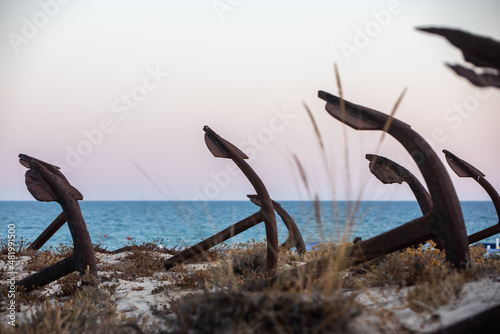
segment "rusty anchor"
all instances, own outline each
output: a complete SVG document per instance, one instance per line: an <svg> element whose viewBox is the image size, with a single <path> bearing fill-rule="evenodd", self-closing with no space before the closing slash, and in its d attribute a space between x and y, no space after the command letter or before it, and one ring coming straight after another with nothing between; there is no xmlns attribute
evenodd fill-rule
<svg viewBox="0 0 500 334"><path fill-rule="evenodd" d="M97 264L94 251L78 201L83 199L82 194L70 184L63 174L59 171L59 167L52 165L40 160L20 153L20 163L28 169L25 175L25 181L29 191L36 200L45 202L56 201L61 205L63 212L50 226L62 225L67 220L72 237L74 246L73 254L66 258L36 273L16 282L16 286L23 289L27 292L50 283L75 271L79 272L82 277L82 284L97 284ZM49 239L53 230L47 231L41 241ZM86 277L87 272L91 277Z"/></svg>
<svg viewBox="0 0 500 334"><path fill-rule="evenodd" d="M477 68L481 69L481 72L476 72L474 69L465 67L461 65L454 65L448 64L446 65L458 75L465 78L474 85L480 87L493 87L500 88L500 42L487 37L475 35L458 29L427 27L419 27L417 30L441 36L447 39L453 45L462 51L463 56L466 61L472 63ZM492 68L497 71L491 71Z"/></svg>
<svg viewBox="0 0 500 334"><path fill-rule="evenodd" d="M304 241L301 233L292 217L289 214L281 205L281 204L273 200L272 201L273 206L276 212L280 217L285 225L288 231L288 237L286 241L281 245L282 248L288 250L295 247L298 253L303 254L306 250ZM257 195L247 195L251 202L260 207L261 206L259 198Z"/></svg>
<svg viewBox="0 0 500 334"><path fill-rule="evenodd" d="M386 184L407 182L412 190L418 202L423 214L429 212L432 205L432 201L430 196L427 191L416 177L403 167L391 160L380 156L367 154L366 157L370 162L370 170L379 180ZM472 244L498 233L500 233L500 197L498 193L488 181L484 178L484 174L476 168L447 150L442 150L445 154L447 162L455 173L460 177L471 177L483 187L489 195L495 207L499 220L497 224L468 236L468 243ZM442 242L438 239L435 240L438 248L443 249Z"/></svg>
<svg viewBox="0 0 500 334"><path fill-rule="evenodd" d="M447 261L459 269L467 266L469 262L469 254L466 230L459 201L451 180L444 166L436 154L425 140L407 124L378 111L348 102L328 93L320 91L318 96L327 102L326 109L330 115L357 130L384 130L401 143L414 159L426 182L433 203L431 211L421 217L392 230L357 244L365 258L383 255L436 237L442 239L445 247ZM389 121L391 126L386 127Z"/></svg>
<svg viewBox="0 0 500 334"><path fill-rule="evenodd" d="M390 159L381 156L370 154L366 154L366 160L370 161L369 168L372 174L376 176L382 183L386 184L401 183L406 182L412 191L420 207L422 214L425 214L431 211L432 205L432 200L428 192L418 179L410 172L405 168Z"/></svg>
<svg viewBox="0 0 500 334"><path fill-rule="evenodd" d="M275 208L267 190L261 180L255 172L244 160L249 158L245 154L235 146L221 137L206 125L203 129L205 132L205 142L209 150L215 157L230 158L237 165L253 186L257 194L256 197L249 196L255 204L259 205L261 209L256 213L240 221L220 232L183 251L168 259L164 263L167 270L171 268L176 264L200 254L214 246L264 221L266 231L267 245L267 255L266 272L270 275L274 274L277 264L278 239L275 213L274 215ZM289 235L294 235L295 230L293 230Z"/></svg>
<svg viewBox="0 0 500 334"><path fill-rule="evenodd" d="M494 205L497 215L499 219L497 224L475 233L469 236L468 239L469 244L472 244L489 237L500 232L500 197L498 193L490 183L485 178L485 174L473 166L447 150L443 150L447 161L453 171L460 177L470 177L480 184L490 197Z"/></svg>
<svg viewBox="0 0 500 334"><path fill-rule="evenodd" d="M327 102L326 109L331 116L357 130L384 130L401 143L413 158L424 177L433 201L432 209L421 217L379 235L347 247L345 260L339 269L348 267L365 262L434 238L439 238L443 240L447 261L459 269L467 267L469 263L469 254L467 234L459 201L451 180L444 166L427 142L407 124L378 111L348 102L326 92L319 91L319 97ZM333 257L326 256L291 270L285 273L248 286L248 290L260 290L279 282L284 283L292 278L302 277L306 273L312 277L317 276L328 269Z"/></svg>
<svg viewBox="0 0 500 334"><path fill-rule="evenodd" d="M372 174L376 176L382 183L387 184L406 182L409 186L413 193L421 210L424 215L431 211L433 203L430 195L422 184L412 173L402 166L391 160L382 156L367 154L366 159L370 161L369 167ZM434 241L438 249L444 249L443 241L436 237L433 241Z"/></svg>
<svg viewBox="0 0 500 334"><path fill-rule="evenodd" d="M59 216L55 218L55 219L40 235L28 248L28 250L33 250L35 251L40 249L67 221L66 216L63 211Z"/></svg>
<svg viewBox="0 0 500 334"><path fill-rule="evenodd" d="M171 268L175 265L183 262L198 255L211 248L261 223L263 219L260 215L260 211L234 224L220 232L181 252L170 258L165 261L165 265L167 270ZM296 248L298 253L303 254L306 250L302 235L301 234L293 219L279 203L272 200L273 206L277 214L280 216L288 230L289 235L286 241L279 246L282 248L288 250L294 247ZM260 202L257 195L247 195L254 204L260 206Z"/></svg>

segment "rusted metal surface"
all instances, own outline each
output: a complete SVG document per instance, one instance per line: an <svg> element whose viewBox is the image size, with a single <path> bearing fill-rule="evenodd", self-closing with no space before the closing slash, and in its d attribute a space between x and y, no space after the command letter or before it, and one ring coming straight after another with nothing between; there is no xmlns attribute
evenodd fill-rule
<svg viewBox="0 0 500 334"><path fill-rule="evenodd" d="M60 278L74 271L78 271L82 276L82 284L95 284L97 277L97 269L96 260L93 247L79 205L77 201L83 199L81 193L72 186L57 167L26 155L20 154L20 163L24 166L29 169L26 173L26 183L29 191L38 201L56 201L61 205L64 214L67 219L68 225L72 236L74 247L73 254L69 257L59 262L21 280L16 283L19 288L29 292L38 287L40 287ZM87 280L84 276L88 272L91 277ZM62 219L56 224L60 224Z"/></svg>
<svg viewBox="0 0 500 334"><path fill-rule="evenodd" d="M460 65L452 65L448 64L448 67L452 70L458 75L467 79L469 82L478 87L493 87L500 88L500 75L496 75L492 73L487 72L483 73L477 73L473 70Z"/></svg>
<svg viewBox="0 0 500 334"><path fill-rule="evenodd" d="M459 201L450 178L444 166L436 154L420 135L411 129L409 125L378 111L354 104L344 100L342 104L346 110L341 110L341 99L328 93L320 91L318 96L327 102L326 109L333 117L357 130L384 130L402 144L415 161L425 180L433 201L431 211L421 217L381 234L348 247L345 251L346 255L337 266L340 270L355 265L434 238L441 238L444 243L447 261L457 268L465 268L469 263L469 252L467 235ZM307 275L311 277L318 276L329 267L334 259L331 255L293 269L282 275L278 275L248 287L249 290L259 290L275 284L293 284L294 279ZM386 124L390 120L390 127L386 128Z"/></svg>
<svg viewBox="0 0 500 334"><path fill-rule="evenodd" d="M261 180L255 172L244 160L249 158L240 150L235 146L221 137L207 126L202 129L205 131L205 142L208 148L215 157L228 158L232 160L240 169L250 182L254 188L260 201L261 207L260 211L209 238L170 258L165 261L165 266L168 271L175 263L179 263L184 261L203 252L217 244L263 221L265 225L267 244L267 253L266 274L273 275L277 266L278 254L278 239L275 214L273 204L268 192Z"/></svg>
<svg viewBox="0 0 500 334"><path fill-rule="evenodd" d="M490 183L485 178L485 174L467 162L459 158L455 155L447 150L443 150L448 163L454 172L460 177L471 177L483 187L490 197L494 205L497 214L498 220L497 224L475 233L469 236L468 239L469 244L477 242L500 232L500 197L498 193Z"/></svg>
<svg viewBox="0 0 500 334"><path fill-rule="evenodd" d="M391 160L380 156L368 154L365 156L370 162L370 170L380 181L386 184L407 182L412 190L424 215L432 209L432 201L430 196L426 190L416 177L403 167ZM490 197L494 205L497 214L498 220L497 224L475 233L468 236L468 243L472 244L489 237L500 232L500 196L491 184L484 178L484 174L476 168L447 150L443 150L448 163L454 172L460 177L470 177L480 184L486 191ZM435 241L439 249L444 247L438 238Z"/></svg>
<svg viewBox="0 0 500 334"><path fill-rule="evenodd" d="M258 291L268 287L279 285L286 286L295 286L298 278L310 277L311 278L317 277L330 268L331 265L337 261L336 268L342 270L414 245L418 243L422 243L433 238L434 234L431 232L426 232L431 230L432 217L428 214L372 238L360 241L353 245L349 246L345 249L345 257L338 259L334 256L329 256L311 261L301 266L283 273L247 286L247 290L252 291ZM301 282L307 284L306 279Z"/></svg>
<svg viewBox="0 0 500 334"><path fill-rule="evenodd" d="M393 161L384 157L370 154L366 154L366 159L370 162L369 166L370 170L379 180L385 184L401 183L406 182L409 186L416 198L420 208L423 214L426 214L432 210L432 200L428 192L418 179L410 172L405 168Z"/></svg>
<svg viewBox="0 0 500 334"><path fill-rule="evenodd" d="M29 169L25 175L25 181L29 191L36 200L46 202L57 201L58 199L56 192L47 181L41 176L39 171L35 170L34 166L42 165L39 169L43 168L48 178L55 179L59 188L63 188L65 193L75 200L82 200L83 196L77 189L72 186L63 174L59 171L59 167L52 165L38 159L22 154L19 155L21 165ZM47 173L53 174L49 176Z"/></svg>
<svg viewBox="0 0 500 334"><path fill-rule="evenodd" d="M294 247L296 248L298 253L306 253L305 244L301 233L292 217L288 213L281 205L281 204L273 200L273 206L276 212L282 219L288 231L288 237L286 241L281 245L281 247L288 250ZM260 202L258 196L254 195L247 195L248 198L256 205L260 207Z"/></svg>
<svg viewBox="0 0 500 334"><path fill-rule="evenodd" d="M48 202L57 200L53 192L45 181L37 179L39 176L28 171L25 176L28 189L36 200ZM30 161L35 161L40 163L57 176L62 185L69 191L74 200L82 200L83 196L77 189L73 187L65 177L59 170L59 167L49 164L38 159L21 154L20 157L20 163L27 168L30 168ZM28 248L30 250L38 250L65 224L67 220L63 211L42 233Z"/></svg>
<svg viewBox="0 0 500 334"><path fill-rule="evenodd" d="M28 250L37 250L41 248L66 222L67 220L65 215L63 211L40 235L28 248Z"/></svg>
<svg viewBox="0 0 500 334"><path fill-rule="evenodd" d="M168 270L176 264L181 263L200 254L213 247L261 223L263 219L259 212L258 212L234 224L220 232L181 252L170 258L165 261L165 265ZM295 247L300 254L305 253L305 244L301 234L293 219L281 206L278 202L272 201L274 209L282 219L289 232L289 235L287 239L281 246L283 248L288 250ZM247 195L255 205L261 206L257 195Z"/></svg>
<svg viewBox="0 0 500 334"><path fill-rule="evenodd" d="M341 110L341 99L320 90L319 97L327 102L326 109L333 117L357 130L384 130L386 123L390 121L390 127L385 131L400 142L410 154L416 163L423 176L432 199L433 205L431 211L423 217L429 216L430 224L428 228L423 227L419 233L412 234L408 240L413 239L412 244L417 244L428 240L429 235L442 239L445 247L447 261L459 269L467 266L469 262L469 253L466 230L460 204L452 182L444 166L436 154L425 140L407 124L378 111L348 102L343 100L345 111ZM383 234L370 239L373 246L371 249L380 254L391 248L388 244L393 243L394 240L383 238ZM359 243L360 248L365 256L364 245L366 241Z"/></svg>
<svg viewBox="0 0 500 334"><path fill-rule="evenodd" d="M432 201L431 197L425 188L415 176L405 168L391 160L380 156L367 154L366 159L370 161L369 167L371 172L382 182L385 184L399 183L406 182L410 187L418 203L422 213L424 215L430 212L432 208ZM444 244L442 240L436 237L434 240L437 249L444 249Z"/></svg>
<svg viewBox="0 0 500 334"><path fill-rule="evenodd" d="M418 30L444 37L453 45L462 51L464 59L482 70L482 72L477 72L471 68L467 68L461 65L454 65L446 64L457 74L465 78L478 87L495 87L500 88L500 53L500 42L487 37L475 35L458 29L427 27L419 27ZM490 70L495 69L495 71Z"/></svg>
<svg viewBox="0 0 500 334"><path fill-rule="evenodd" d="M165 266L167 270L171 269L175 265L201 254L211 248L237 235L262 222L263 220L260 212L258 212L238 222L218 233L188 248L164 261Z"/></svg>

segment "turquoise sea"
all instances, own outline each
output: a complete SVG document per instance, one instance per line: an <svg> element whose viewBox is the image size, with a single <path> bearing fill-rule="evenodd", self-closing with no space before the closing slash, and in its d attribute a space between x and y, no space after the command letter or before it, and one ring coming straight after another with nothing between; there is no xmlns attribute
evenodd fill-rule
<svg viewBox="0 0 500 334"><path fill-rule="evenodd" d="M215 201L211 202L169 201L82 201L80 205L93 243L102 245L110 251L132 243L155 242L171 247L186 244L191 245L221 230L258 211L258 207L248 201ZM347 241L356 237L369 238L421 216L417 202L378 202L374 201L356 202L321 202L321 225L317 223L313 202L303 201L282 201L282 205L295 220L304 237L306 243L330 241L336 242L342 239L343 234L347 232ZM0 201L0 236L2 241L6 240L9 224L15 224L15 232L17 240L32 241L62 212L58 203L45 203L33 201ZM491 202L461 202L468 234L470 234L498 223L497 215ZM229 243L244 242L251 240L260 241L265 239L265 229L262 223L229 240ZM71 245L71 236L66 224L52 237L45 247L57 246L61 243ZM286 229L278 216L279 241L283 242L287 237ZM494 243L500 234L483 241ZM350 216L353 224L344 224Z"/></svg>

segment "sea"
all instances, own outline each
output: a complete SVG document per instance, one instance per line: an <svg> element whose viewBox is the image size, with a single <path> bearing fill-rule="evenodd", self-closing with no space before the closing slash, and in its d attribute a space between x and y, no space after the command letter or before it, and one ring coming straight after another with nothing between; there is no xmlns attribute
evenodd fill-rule
<svg viewBox="0 0 500 334"><path fill-rule="evenodd" d="M210 201L204 202L182 201L81 201L80 205L92 242L110 251L131 244L153 243L170 248L192 245L257 212L260 209L249 201ZM304 241L308 244L332 242L350 241L357 237L367 239L422 216L417 202L405 201L392 201L386 202L372 201L350 202L352 201L319 202L319 210L315 210L313 201L284 201L280 204L292 216L303 235ZM62 211L58 203L52 202L48 203L32 201L0 201L0 242L5 242L10 234L15 234L15 238L20 245L33 242ZM469 201L461 203L468 235L498 223L498 219L492 202ZM261 223L228 240L227 245L265 240L265 223ZM43 247L47 248L73 244L67 223ZM287 237L287 229L277 215L279 242L285 241ZM500 234L496 234L481 242L496 244Z"/></svg>

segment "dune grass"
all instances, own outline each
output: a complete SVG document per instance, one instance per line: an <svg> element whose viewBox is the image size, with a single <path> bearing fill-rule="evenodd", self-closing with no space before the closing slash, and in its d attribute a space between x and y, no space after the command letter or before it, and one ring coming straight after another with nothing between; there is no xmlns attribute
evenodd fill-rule
<svg viewBox="0 0 500 334"><path fill-rule="evenodd" d="M356 296L372 288L391 287L398 289L412 287L405 296L407 306L416 312L430 312L458 298L464 283L500 274L500 260L485 258L485 248L471 247L472 263L469 269L459 273L445 265L443 252L432 247L432 243L404 250L343 271L335 271L338 267L333 261L331 269L318 278L303 277L307 284L297 284L292 288L274 287L258 292L249 292L245 290L246 283L265 278L265 254L266 246L264 242L247 242L213 252L214 257L199 258L191 263L202 267L196 269L190 268L190 264L180 264L167 273L161 267L161 256L167 254L170 250L159 250L146 243L132 248L115 264L98 263L102 281L99 287L81 287L79 275L75 273L60 279L55 290L47 287L28 294L18 293L16 297L18 305L30 305L34 311L24 317L15 329L2 322L1 327L2 333L156 333L163 331L171 333L204 332L243 333L267 332L284 333L316 333L321 332L344 333L354 332L362 318L384 319L391 316L358 302ZM124 281L136 281L147 276L157 277L158 283L150 294L169 296L178 291L191 291L188 295L173 297L165 309L151 304L150 312L140 317L127 315L117 310L115 292ZM326 243L302 255L293 251L280 250L278 271L283 272L319 257L338 252L342 245ZM26 267L28 272L51 264L67 254L68 248L64 246L27 256ZM6 289L6 271L0 271L0 313L5 311ZM397 322L386 322L378 321L379 331L406 332Z"/></svg>

